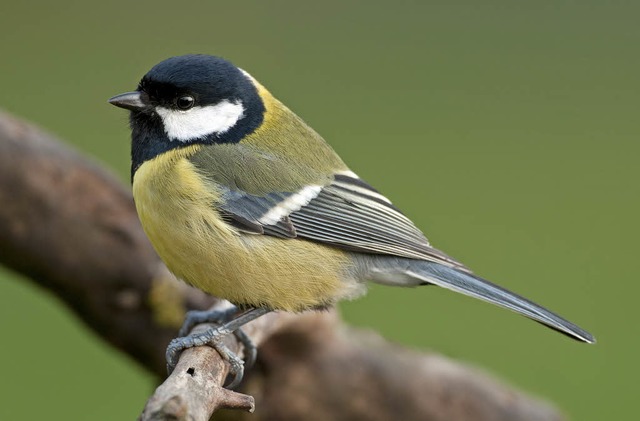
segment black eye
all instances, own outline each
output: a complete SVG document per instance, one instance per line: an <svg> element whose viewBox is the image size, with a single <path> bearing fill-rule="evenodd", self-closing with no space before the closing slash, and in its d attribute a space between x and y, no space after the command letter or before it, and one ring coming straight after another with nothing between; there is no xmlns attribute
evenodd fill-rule
<svg viewBox="0 0 640 421"><path fill-rule="evenodd" d="M195 102L195 99L191 96L185 95L187 96L182 96L176 99L176 105L179 109L183 110L186 110L192 108Z"/></svg>

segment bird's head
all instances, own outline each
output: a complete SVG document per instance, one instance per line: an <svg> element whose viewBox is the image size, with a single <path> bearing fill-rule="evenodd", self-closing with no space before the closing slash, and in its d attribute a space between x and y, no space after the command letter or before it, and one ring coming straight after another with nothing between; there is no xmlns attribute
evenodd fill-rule
<svg viewBox="0 0 640 421"><path fill-rule="evenodd" d="M253 79L245 72L222 58L206 55L186 55L166 59L155 66L143 77L135 91L115 96L108 101L112 104L131 111L133 172L143 162L169 150L196 143L235 143L259 127L263 120L264 105Z"/></svg>

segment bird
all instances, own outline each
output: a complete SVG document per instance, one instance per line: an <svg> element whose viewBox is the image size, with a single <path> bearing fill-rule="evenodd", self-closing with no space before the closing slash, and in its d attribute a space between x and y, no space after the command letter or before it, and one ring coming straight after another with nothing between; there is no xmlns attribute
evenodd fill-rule
<svg viewBox="0 0 640 421"><path fill-rule="evenodd" d="M194 346L211 345L230 363L235 376L231 388L242 379L243 362L220 343L221 336L235 332L248 349L252 345L240 328L246 323L271 311L299 312L329 308L339 301L364 295L368 282L404 287L435 285L512 310L577 340L594 344L595 338L585 330L541 306L480 277L460 262L434 247L410 219L385 196L351 170L324 139L247 72L222 58L201 53L170 57L151 68L140 81L136 90L112 97L108 102L130 111L132 192L141 224L153 247L172 273L184 282L235 305L225 312L189 312L179 336L167 348L168 367L171 372L181 351ZM218 321L220 326L199 334L186 335L192 326L203 321Z"/></svg>

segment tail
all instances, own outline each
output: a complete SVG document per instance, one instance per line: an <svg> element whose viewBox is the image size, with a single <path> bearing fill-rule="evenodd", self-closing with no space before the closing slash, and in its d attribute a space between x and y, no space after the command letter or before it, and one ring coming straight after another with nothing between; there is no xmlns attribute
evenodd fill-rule
<svg viewBox="0 0 640 421"><path fill-rule="evenodd" d="M375 256L368 263L371 280L381 283L408 286L414 286L424 284L432 284L512 310L574 339L588 343L595 343L595 339L590 333L539 305L470 273L459 271L451 267L435 262Z"/></svg>

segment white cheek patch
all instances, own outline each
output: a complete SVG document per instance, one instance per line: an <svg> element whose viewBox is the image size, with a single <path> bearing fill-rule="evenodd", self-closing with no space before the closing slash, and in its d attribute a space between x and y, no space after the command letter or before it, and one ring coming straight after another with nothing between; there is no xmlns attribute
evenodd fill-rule
<svg viewBox="0 0 640 421"><path fill-rule="evenodd" d="M245 110L241 101L233 102L225 100L217 104L204 106L197 106L185 111L161 107L156 108L157 114L161 117L166 133L170 139L186 142L212 134L221 134L226 132L232 128L244 115Z"/></svg>

